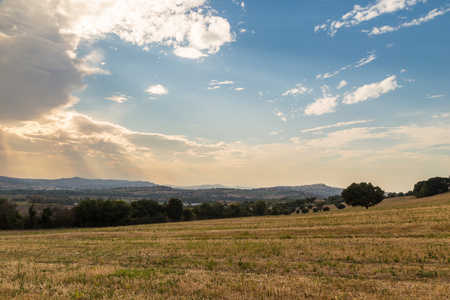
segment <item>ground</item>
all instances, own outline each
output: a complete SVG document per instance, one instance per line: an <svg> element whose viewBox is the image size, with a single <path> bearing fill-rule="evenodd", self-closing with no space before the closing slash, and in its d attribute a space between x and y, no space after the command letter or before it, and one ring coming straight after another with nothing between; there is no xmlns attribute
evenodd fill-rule
<svg viewBox="0 0 450 300"><path fill-rule="evenodd" d="M105 228L0 232L0 298L9 299L279 299L405 299L446 299L450 293L450 193L419 199L411 197L387 199L371 209L349 207L342 210L284 216L271 216Z"/></svg>

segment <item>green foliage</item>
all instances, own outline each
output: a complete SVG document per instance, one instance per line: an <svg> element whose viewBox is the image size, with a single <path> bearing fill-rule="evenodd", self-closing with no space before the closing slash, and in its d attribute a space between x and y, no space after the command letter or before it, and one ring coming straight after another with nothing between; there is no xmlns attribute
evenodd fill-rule
<svg viewBox="0 0 450 300"><path fill-rule="evenodd" d="M339 209L343 209L347 206L344 205L346 204L340 203L334 205Z"/></svg>
<svg viewBox="0 0 450 300"><path fill-rule="evenodd" d="M450 185L450 178L436 177L429 179L425 181L420 181L418 182L414 185L413 194L415 196L418 198L433 196L434 195L444 193L449 191Z"/></svg>
<svg viewBox="0 0 450 300"><path fill-rule="evenodd" d="M11 202L6 199L1 199L0 197L0 230L7 229L17 229L21 228L22 224L22 219L19 213L16 208L17 208L17 205Z"/></svg>
<svg viewBox="0 0 450 300"><path fill-rule="evenodd" d="M374 187L371 183L362 182L358 184L357 183L353 183L345 189L343 190L341 195L347 205L356 206L361 206L366 207L366 209L379 203L384 199L384 191L378 186Z"/></svg>
<svg viewBox="0 0 450 300"><path fill-rule="evenodd" d="M182 218L185 221L190 221L194 219L194 215L191 209L183 209Z"/></svg>
<svg viewBox="0 0 450 300"><path fill-rule="evenodd" d="M301 211L303 214L308 213L309 213L309 209L305 207L305 209L304 207Z"/></svg>
<svg viewBox="0 0 450 300"><path fill-rule="evenodd" d="M176 198L171 198L168 203L166 207L167 214L169 218L173 221L180 221L181 217L183 213L183 205L182 201Z"/></svg>
<svg viewBox="0 0 450 300"><path fill-rule="evenodd" d="M265 201L259 200L255 203L254 207L254 211L255 215L261 216L266 214L267 210L267 205Z"/></svg>
<svg viewBox="0 0 450 300"><path fill-rule="evenodd" d="M317 207L314 207L313 210L313 212L318 212L321 210Z"/></svg>
<svg viewBox="0 0 450 300"><path fill-rule="evenodd" d="M330 207L326 206L328 207L324 207L323 210L324 211L330 211Z"/></svg>

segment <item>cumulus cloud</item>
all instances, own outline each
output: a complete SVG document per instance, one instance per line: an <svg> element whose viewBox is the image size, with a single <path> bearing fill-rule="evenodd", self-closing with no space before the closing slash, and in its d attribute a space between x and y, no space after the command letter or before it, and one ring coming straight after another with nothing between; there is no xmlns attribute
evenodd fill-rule
<svg viewBox="0 0 450 300"><path fill-rule="evenodd" d="M323 115L323 114L335 112L337 104L337 100L339 96L331 96L331 94L329 94L329 90L328 86L324 86L322 87L323 97L317 99L316 98L314 103L309 104L306 108L304 112L305 115Z"/></svg>
<svg viewBox="0 0 450 300"><path fill-rule="evenodd" d="M305 87L300 83L294 86L296 87L289 90L288 90L281 95L286 96L290 95L295 96L301 94L308 94L314 91L313 90L313 89Z"/></svg>
<svg viewBox="0 0 450 300"><path fill-rule="evenodd" d="M33 161L33 165L45 163L46 167L40 168L40 172L53 172L51 165L57 161L59 170L67 167L71 172L82 174L88 174L92 171L92 176L108 176L108 172L124 172L121 176L131 174L141 167L152 168L151 164L158 162L170 163L184 158L195 157L199 161L224 147L220 144L201 144L182 136L175 136L152 133L136 132L112 123L97 121L85 115L72 111L62 110L34 121L25 121L19 126L10 126L0 125L0 160L16 157L17 161L12 161L1 165L7 168L25 164L28 160ZM99 166L99 170L91 170L95 166ZM100 171L105 173L98 173L94 171Z"/></svg>
<svg viewBox="0 0 450 300"><path fill-rule="evenodd" d="M287 118L285 114L286 113L280 112L279 111L274 114L284 122L287 122Z"/></svg>
<svg viewBox="0 0 450 300"><path fill-rule="evenodd" d="M410 9L417 4L426 2L426 0L378 0L375 2L363 7L359 5L354 5L353 9L345 14L339 20L330 20L323 24L315 26L315 31L323 30L328 31L329 35L333 36L340 28L357 26L362 23L376 18L380 16L402 10Z"/></svg>
<svg viewBox="0 0 450 300"><path fill-rule="evenodd" d="M129 97L123 94L115 94L117 95L112 95L108 97L105 98L108 100L110 100L118 103L120 104L129 101Z"/></svg>
<svg viewBox="0 0 450 300"><path fill-rule="evenodd" d="M395 74L380 82L369 84L364 85L358 88L353 92L346 94L344 97L343 103L348 104L352 104L356 103L370 99L374 99L379 97L381 95L389 92L394 90L399 87L400 87L397 83Z"/></svg>
<svg viewBox="0 0 450 300"><path fill-rule="evenodd" d="M346 86L347 84L348 83L344 80L340 81L340 82L337 88L338 89L340 89Z"/></svg>
<svg viewBox="0 0 450 300"><path fill-rule="evenodd" d="M55 109L72 105L77 99L70 94L82 87L83 76L95 74L109 74L108 70L104 69L103 55L100 50L92 50L87 55L79 56L76 51L81 43L88 41L93 42L114 34L124 41L136 44L146 49L153 44L160 44L173 47L175 54L183 57L195 59L216 53L225 44L233 41L234 37L227 20L216 15L205 0L182 1L178 0L133 1L121 0L90 1L86 0L44 0L38 1L16 0L5 0L1 3L0 16L0 70L0 88L3 100L0 112L0 119L4 121L18 121L36 118Z"/></svg>
<svg viewBox="0 0 450 300"><path fill-rule="evenodd" d="M158 84L150 86L144 91L152 95L164 95L169 93L169 91L164 86L160 84Z"/></svg>

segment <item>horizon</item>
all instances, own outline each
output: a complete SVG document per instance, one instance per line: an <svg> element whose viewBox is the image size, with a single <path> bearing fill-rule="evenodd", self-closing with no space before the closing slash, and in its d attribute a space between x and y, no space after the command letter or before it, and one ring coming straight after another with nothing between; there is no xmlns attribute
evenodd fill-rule
<svg viewBox="0 0 450 300"><path fill-rule="evenodd" d="M223 1L137 0L131 4L122 0L107 0L100 3L84 0L39 1L3 0L0 4L0 91L0 163L4 176L20 178L83 178L159 182L166 186L212 185L262 187L309 185L319 182L332 187L345 187L354 182L370 182L386 191L405 192L412 190L415 183L433 177L447 177L450 164L450 79L448 51L450 47L450 0L432 1L381 0L289 2L227 0Z"/></svg>

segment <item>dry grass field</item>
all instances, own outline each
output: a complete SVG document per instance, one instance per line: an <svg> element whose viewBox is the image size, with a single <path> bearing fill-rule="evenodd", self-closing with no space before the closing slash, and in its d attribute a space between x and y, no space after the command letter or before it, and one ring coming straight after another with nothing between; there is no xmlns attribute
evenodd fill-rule
<svg viewBox="0 0 450 300"><path fill-rule="evenodd" d="M377 206L369 209L358 208L285 216L272 216L107 228L0 232L0 298L7 299L313 299L448 299L450 294L450 193L422 199L406 198L387 199Z"/></svg>

